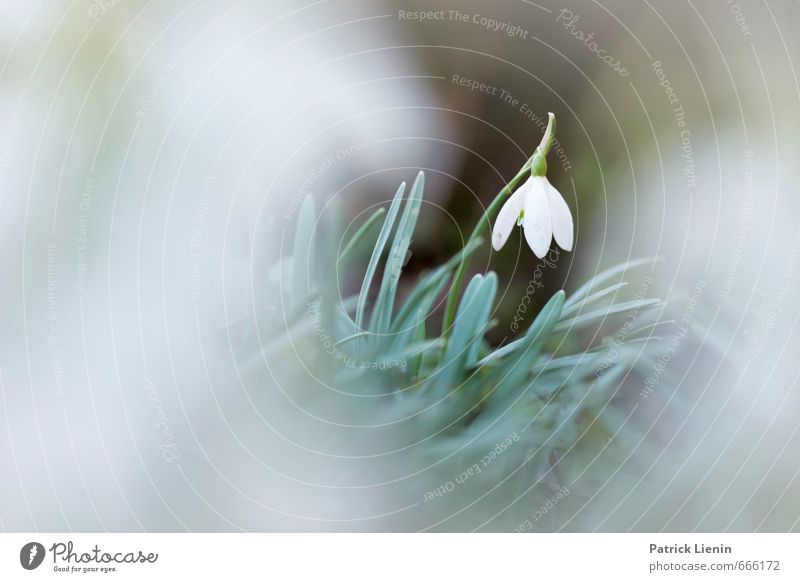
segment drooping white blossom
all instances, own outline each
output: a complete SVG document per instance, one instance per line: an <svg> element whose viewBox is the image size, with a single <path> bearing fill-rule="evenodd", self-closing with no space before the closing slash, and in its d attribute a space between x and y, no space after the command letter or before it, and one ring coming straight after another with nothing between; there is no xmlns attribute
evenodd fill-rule
<svg viewBox="0 0 800 582"><path fill-rule="evenodd" d="M523 185L514 192L501 208L495 223L492 236L493 247L497 252L503 247L515 225L521 225L528 244L538 258L542 258L548 253L553 237L562 250L571 251L573 244L574 229L571 211L560 193L552 186L544 175L532 175Z"/></svg>

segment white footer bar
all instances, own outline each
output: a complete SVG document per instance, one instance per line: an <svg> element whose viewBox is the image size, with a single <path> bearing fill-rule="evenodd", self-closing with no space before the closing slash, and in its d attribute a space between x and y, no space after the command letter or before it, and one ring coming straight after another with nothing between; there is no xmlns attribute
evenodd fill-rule
<svg viewBox="0 0 800 582"><path fill-rule="evenodd" d="M800 580L800 534L65 534L28 534L0 534L0 580L182 580L197 576L202 579L234 581L255 580L323 580L420 582L426 580L482 581L507 580L596 580L599 576L616 581L721 580Z"/></svg>

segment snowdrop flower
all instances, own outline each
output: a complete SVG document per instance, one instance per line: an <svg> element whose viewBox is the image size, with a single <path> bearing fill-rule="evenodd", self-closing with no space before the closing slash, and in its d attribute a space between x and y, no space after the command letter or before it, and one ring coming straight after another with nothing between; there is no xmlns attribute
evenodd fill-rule
<svg viewBox="0 0 800 582"><path fill-rule="evenodd" d="M491 217L499 210L492 234L492 246L497 252L503 247L515 225L522 225L527 242L537 257L542 259L547 255L553 238L560 247L571 252L573 245L574 229L571 211L560 194L549 182L546 177L547 168L546 157L554 141L555 129L555 117L553 113L548 113L549 120L544 134L532 157L523 165L511 181L505 185L485 211L470 235L468 245L480 240L482 233L491 223ZM460 264L453 279L442 323L442 337L447 338L454 322L458 300L465 275L469 265L470 255L466 255ZM526 181L512 193L512 189L527 177Z"/></svg>
<svg viewBox="0 0 800 582"><path fill-rule="evenodd" d="M493 230L492 243L495 250L499 251L507 240L515 224L522 226L527 243L538 258L542 258L548 253L553 237L560 247L571 252L573 243L573 219L569 208L561 195L549 182L545 176L532 175L506 202L500 211Z"/></svg>
<svg viewBox="0 0 800 582"><path fill-rule="evenodd" d="M515 191L501 208L495 223L492 236L492 246L497 252L503 247L515 225L521 225L528 244L538 258L544 258L548 252L553 238L562 249L571 252L573 244L573 221L570 209L561 195L548 181L546 175L547 166L545 156L553 137L552 126L555 124L551 121L548 131L534 155L531 166L531 175L524 184Z"/></svg>

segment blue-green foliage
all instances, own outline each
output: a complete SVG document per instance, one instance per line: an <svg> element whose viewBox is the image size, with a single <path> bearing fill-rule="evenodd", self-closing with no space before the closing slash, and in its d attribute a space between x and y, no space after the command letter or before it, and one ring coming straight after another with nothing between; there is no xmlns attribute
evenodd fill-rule
<svg viewBox="0 0 800 582"><path fill-rule="evenodd" d="M463 456L506 439L512 433L520 436L524 445L516 448L525 458L525 466L542 467L551 456L573 448L590 429L595 432L607 427L605 447L612 430L619 432L619 414L612 406L625 382L638 367L651 368L663 348L657 335L661 303L656 299L624 297L626 282L622 280L629 270L653 265L655 259L633 260L598 273L569 295L560 290L546 301L524 335L502 346L493 346L485 339L496 307L498 277L493 271L473 276L460 299L456 318L447 339L429 333L439 326L426 325L448 292L451 279L460 262L482 243L477 239L444 264L422 275L416 283L405 289L401 306L395 305L398 288L422 201L424 177L420 171L406 199L404 183L398 189L380 226L357 297L341 299L338 293L324 292L337 285L336 281L307 279L314 248L312 242L313 204L303 204L298 227L292 273L291 305L314 304L320 312L332 312L333 343L339 360L365 362L370 370L342 363L327 365L331 384L358 388L358 393L375 396L375 415L381 419L410 418L427 450L439 455L456 450ZM340 269L368 242L384 213L381 209L370 216L336 258ZM314 329L298 317L285 319L295 349L298 338ZM323 361L335 359L315 341L308 341L304 348ZM373 282L382 264L383 271L376 297L370 300ZM629 433L620 440L634 441Z"/></svg>

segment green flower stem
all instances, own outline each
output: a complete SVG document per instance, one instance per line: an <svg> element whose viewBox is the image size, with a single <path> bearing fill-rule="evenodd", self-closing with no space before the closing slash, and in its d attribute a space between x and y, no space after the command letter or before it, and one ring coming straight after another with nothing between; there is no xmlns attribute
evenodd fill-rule
<svg viewBox="0 0 800 582"><path fill-rule="evenodd" d="M467 242L467 246L474 240L480 237L491 222L492 217L509 196L530 173L532 158L524 164L515 177L500 190L494 200L486 209L471 234ZM464 257L456 273L449 291L442 328L442 337L446 339L452 325L456 310L458 299L472 254Z"/></svg>
<svg viewBox="0 0 800 582"><path fill-rule="evenodd" d="M487 208L474 228L467 242L468 245L480 236L490 224L492 217L513 191L519 186L522 181L531 171L531 167L535 160L540 164L544 164L544 172L546 172L546 163L544 159L553 144L555 135L555 118L553 113L548 113L548 124L542 138L533 155L527 161L518 172L515 177L500 190L492 202ZM441 337L446 340L452 326L463 281L469 266L471 254L463 259L456 273L449 291L442 327Z"/></svg>

